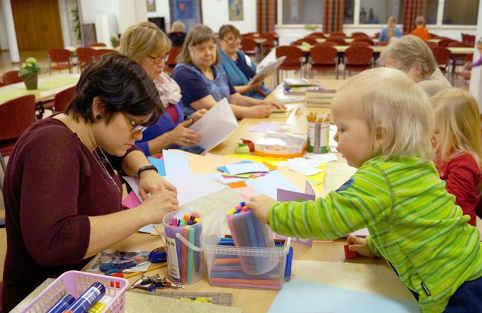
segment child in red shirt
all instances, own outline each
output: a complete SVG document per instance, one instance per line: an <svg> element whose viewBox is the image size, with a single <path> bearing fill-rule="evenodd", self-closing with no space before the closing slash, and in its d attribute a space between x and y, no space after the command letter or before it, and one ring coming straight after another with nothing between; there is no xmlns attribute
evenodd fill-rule
<svg viewBox="0 0 482 313"><path fill-rule="evenodd" d="M431 98L435 113L435 125L434 144L436 151L436 163L441 179L445 180L447 191L456 197L456 202L462 209L465 214L471 217L469 224L476 226L476 214L475 209L479 200L480 169L481 147L480 114L477 102L468 92L460 89L450 88L440 92Z"/></svg>

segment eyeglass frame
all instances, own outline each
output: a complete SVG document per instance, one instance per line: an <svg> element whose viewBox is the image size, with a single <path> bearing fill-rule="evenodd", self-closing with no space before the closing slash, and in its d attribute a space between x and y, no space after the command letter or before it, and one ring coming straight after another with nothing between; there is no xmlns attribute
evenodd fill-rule
<svg viewBox="0 0 482 313"><path fill-rule="evenodd" d="M140 123L136 122L136 121L129 118L124 112L120 112L121 114L130 126L131 128L131 132L133 133L142 132L148 127Z"/></svg>

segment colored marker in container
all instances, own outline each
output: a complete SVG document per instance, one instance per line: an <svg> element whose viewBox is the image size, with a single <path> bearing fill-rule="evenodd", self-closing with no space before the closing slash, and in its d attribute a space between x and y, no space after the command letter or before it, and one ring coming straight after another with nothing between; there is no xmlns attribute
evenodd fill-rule
<svg viewBox="0 0 482 313"><path fill-rule="evenodd" d="M104 285L99 282L94 282L91 286L87 288L84 292L68 309L63 312L66 313L84 313L88 311L92 306L104 296L106 289Z"/></svg>
<svg viewBox="0 0 482 313"><path fill-rule="evenodd" d="M63 312L67 309L75 302L75 298L69 294L66 294L59 299L47 312L48 313L61 313Z"/></svg>

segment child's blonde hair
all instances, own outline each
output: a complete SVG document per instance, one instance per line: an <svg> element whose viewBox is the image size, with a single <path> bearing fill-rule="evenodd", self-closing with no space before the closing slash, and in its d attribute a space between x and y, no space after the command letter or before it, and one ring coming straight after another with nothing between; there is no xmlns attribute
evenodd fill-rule
<svg viewBox="0 0 482 313"><path fill-rule="evenodd" d="M447 162L455 153L465 152L469 152L479 164L482 156L481 143L480 112L476 100L466 91L456 88L450 88L441 91L431 98L434 110L436 128L439 132L438 151L442 160Z"/></svg>
<svg viewBox="0 0 482 313"><path fill-rule="evenodd" d="M431 135L433 131L433 113L428 96L421 88L402 71L391 68L376 68L364 71L348 80L345 84L336 94L334 106L338 105L337 100L344 95L355 95L359 100L349 104L351 109L359 111L369 128L372 139L372 149L380 130L384 140L377 151L373 150L373 154L384 156L388 159L403 156L416 156L432 160L433 153L431 142Z"/></svg>

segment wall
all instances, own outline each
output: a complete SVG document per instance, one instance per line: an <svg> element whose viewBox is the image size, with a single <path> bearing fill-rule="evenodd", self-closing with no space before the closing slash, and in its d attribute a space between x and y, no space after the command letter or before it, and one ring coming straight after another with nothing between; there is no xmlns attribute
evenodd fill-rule
<svg viewBox="0 0 482 313"><path fill-rule="evenodd" d="M228 0L202 0L202 16L203 24L210 26L216 32L222 24L232 24L238 28L242 32L252 32L256 31L256 1L252 0L243 0L244 12L244 21L229 21L228 6ZM156 12L147 12L147 17L165 17L166 23L166 29L170 30L170 26L173 21L170 20L169 1L167 0L156 0Z"/></svg>
<svg viewBox="0 0 482 313"><path fill-rule="evenodd" d="M2 6L0 4L0 50L6 50L8 49L7 34L5 22L5 19Z"/></svg>
<svg viewBox="0 0 482 313"><path fill-rule="evenodd" d="M119 33L124 32L126 28L138 22L147 20L147 16L146 1L132 0L119 0L118 2L119 12L118 17L119 29Z"/></svg>
<svg viewBox="0 0 482 313"><path fill-rule="evenodd" d="M81 21L83 24L88 23L94 23L96 27L97 41L99 42L103 42L110 46L110 37L119 33L119 0L80 0L81 10Z"/></svg>

